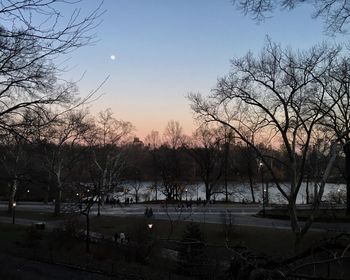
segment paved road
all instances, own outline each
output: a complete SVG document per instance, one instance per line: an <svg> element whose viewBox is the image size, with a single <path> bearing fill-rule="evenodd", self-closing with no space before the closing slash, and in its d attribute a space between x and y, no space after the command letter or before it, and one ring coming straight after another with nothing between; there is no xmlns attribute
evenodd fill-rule
<svg viewBox="0 0 350 280"><path fill-rule="evenodd" d="M280 220L253 216L261 210L260 205L219 205L195 206L191 208L179 207L176 205L170 205L167 207L160 205L151 205L155 219L192 220L198 222L205 223L224 224L225 218L227 222L230 218L233 224L238 225L272 228L283 229L290 229L290 222L286 220ZM151 206L148 204L131 204L133 205L112 207L109 205L103 205L101 208L101 213L106 215L119 216L126 216L130 215L135 216L143 216L146 208ZM350 231L350 223L326 223L314 222L311 230ZM28 211L53 212L53 205L46 205L42 203L23 203L18 204L17 211ZM4 210L7 206L6 202L0 202L0 210ZM92 210L92 214L97 213L97 207L95 206ZM63 209L71 209L67 205L63 204ZM55 226L54 222L51 226ZM5 220L2 217L0 220Z"/></svg>

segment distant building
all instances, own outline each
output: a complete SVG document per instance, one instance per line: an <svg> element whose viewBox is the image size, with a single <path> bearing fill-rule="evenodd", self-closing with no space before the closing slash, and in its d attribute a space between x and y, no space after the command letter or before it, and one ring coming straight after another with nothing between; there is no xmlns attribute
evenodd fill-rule
<svg viewBox="0 0 350 280"><path fill-rule="evenodd" d="M144 145L144 144L138 137L134 137L133 144L133 145L141 147L145 146Z"/></svg>

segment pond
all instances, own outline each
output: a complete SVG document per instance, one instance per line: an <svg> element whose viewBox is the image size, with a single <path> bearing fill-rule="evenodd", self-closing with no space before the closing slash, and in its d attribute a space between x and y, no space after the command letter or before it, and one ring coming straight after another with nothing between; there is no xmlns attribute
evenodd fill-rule
<svg viewBox="0 0 350 280"><path fill-rule="evenodd" d="M138 182L136 188L134 183L130 182L125 182L121 185L124 192L117 192L113 195L121 200L120 201L127 199L135 201L135 193L138 192L138 201L140 202L154 200L156 199L156 194L153 182ZM230 182L228 185L228 199L232 202L252 202L252 197L249 183L235 182ZM322 200L326 201L343 202L346 196L346 184L334 184L328 183L325 188ZM184 200L192 200L205 200L205 188L204 183L199 182L195 184L188 184L183 187L182 198ZM269 183L267 188L265 187L265 192L268 203L274 203L283 204L287 202L278 189L273 183ZM303 204L307 202L307 184L303 182L297 197L297 204ZM222 185L216 187L216 191L212 196L212 200L221 201L225 200L224 186ZM256 202L262 201L262 183L256 183L253 188ZM165 196L162 192L162 187L159 182L157 193L157 200L164 200ZM315 189L315 183L309 183L308 190L310 200L312 199ZM289 193L289 183L281 183L284 190Z"/></svg>

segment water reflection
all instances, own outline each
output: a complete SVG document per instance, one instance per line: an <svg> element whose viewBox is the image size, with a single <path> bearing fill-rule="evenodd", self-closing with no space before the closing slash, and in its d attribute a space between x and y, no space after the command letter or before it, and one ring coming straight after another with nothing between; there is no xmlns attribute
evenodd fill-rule
<svg viewBox="0 0 350 280"><path fill-rule="evenodd" d="M246 183L230 183L228 186L228 197L230 202L245 202L249 203L252 202L251 188L248 182ZM322 200L327 201L342 202L342 197L345 193L346 189L346 184L327 184L325 188ZM138 201L142 202L146 201L155 200L155 188L153 182L139 182L140 187L137 191ZM190 184L186 185L186 194L188 200L205 200L205 188L204 183L198 183L194 184ZM277 188L274 183L269 183L266 189L266 195L268 198L268 203L287 204L286 200ZM298 194L297 199L298 204L306 204L309 196L309 202L312 201L314 194L314 184L309 183L307 195L307 188L306 183L303 183ZM132 183L126 182L122 184L123 188L129 190L127 194L120 192L116 192L113 196L119 197L123 200L126 198L131 198L135 199L136 192L130 187ZM217 190L210 199L218 201L224 201L226 196L223 190L223 186L219 186L215 189ZM262 200L262 191L261 182L253 186L255 201L260 203ZM157 196L158 200L164 200L165 198L161 185L157 185ZM289 193L290 191L289 185L285 183L282 186L285 192ZM182 199L185 200L185 194L183 194Z"/></svg>

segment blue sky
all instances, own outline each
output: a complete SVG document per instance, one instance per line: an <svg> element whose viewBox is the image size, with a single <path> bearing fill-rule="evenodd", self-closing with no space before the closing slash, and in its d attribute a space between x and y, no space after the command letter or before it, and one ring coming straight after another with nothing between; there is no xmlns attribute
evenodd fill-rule
<svg viewBox="0 0 350 280"><path fill-rule="evenodd" d="M258 53L263 46L267 34L274 41L293 48L305 49L323 41L342 40L342 37L330 38L323 33L322 21L311 19L312 6L303 5L292 11L276 11L274 17L258 24L235 9L229 0L105 0L103 7L107 12L102 17L103 21L96 31L98 42L93 46L86 47L73 53L68 64L75 67L66 74L68 78L77 79L86 70L85 78L78 83L82 95L94 88L109 74L109 79L100 91L105 94L91 106L91 111L95 113L106 108L111 108L117 118L130 121L136 126L136 134L142 138L153 129L162 132L167 122L172 119L180 122L189 135L195 126L186 96L190 92L200 92L206 94L215 86L217 78L229 72L231 58L243 56L249 50ZM83 13L93 9L99 2L94 0L84 0ZM110 59L110 55L116 55L115 61ZM68 14L69 10L63 12Z"/></svg>

